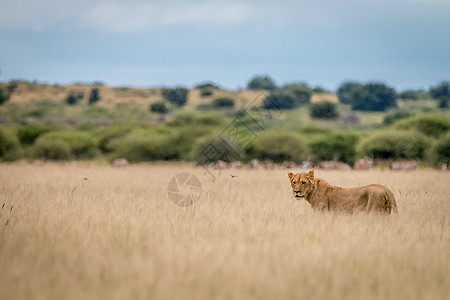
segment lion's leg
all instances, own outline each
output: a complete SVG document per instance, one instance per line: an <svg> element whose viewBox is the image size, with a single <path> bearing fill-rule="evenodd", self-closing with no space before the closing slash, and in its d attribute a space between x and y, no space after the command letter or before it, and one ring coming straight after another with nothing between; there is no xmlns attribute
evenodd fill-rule
<svg viewBox="0 0 450 300"><path fill-rule="evenodd" d="M390 213L390 203L388 198L385 194L384 192L375 191L371 191L368 196L367 211L367 212L374 211L382 213Z"/></svg>
<svg viewBox="0 0 450 300"><path fill-rule="evenodd" d="M388 200L389 200L391 211L390 209L389 213L391 212L395 214L398 214L397 206L394 194L389 190L386 191L386 192Z"/></svg>

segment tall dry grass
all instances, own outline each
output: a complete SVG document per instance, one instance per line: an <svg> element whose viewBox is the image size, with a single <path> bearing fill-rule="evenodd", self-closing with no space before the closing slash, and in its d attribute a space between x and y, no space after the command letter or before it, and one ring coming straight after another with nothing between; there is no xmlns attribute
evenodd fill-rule
<svg viewBox="0 0 450 300"><path fill-rule="evenodd" d="M0 166L0 206L4 203L0 223L0 299L234 299L449 299L450 246L449 219L450 174L433 171L417 171L408 173L383 171L358 172L316 171L316 175L336 185L355 186L371 183L385 184L396 194L400 216L359 215L355 216L313 212L304 202L293 200L285 170L259 171L232 171L237 177L231 178L228 171L223 171L214 182L199 169L186 166L145 165L119 169L104 166L70 165L31 166L24 164L4 165ZM203 183L203 193L199 202L187 209L177 207L169 201L165 189L170 179L179 172L193 172Z"/></svg>

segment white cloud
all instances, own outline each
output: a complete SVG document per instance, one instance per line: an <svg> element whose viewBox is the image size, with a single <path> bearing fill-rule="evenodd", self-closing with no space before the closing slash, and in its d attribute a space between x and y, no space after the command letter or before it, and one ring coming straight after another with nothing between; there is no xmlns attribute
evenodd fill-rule
<svg viewBox="0 0 450 300"><path fill-rule="evenodd" d="M74 20L83 8L83 0L79 2L69 1L47 0L38 1L28 0L17 0L13 1L7 0L0 0L0 29L12 30L43 31L54 28L63 29L61 28L70 27Z"/></svg>
<svg viewBox="0 0 450 300"><path fill-rule="evenodd" d="M252 9L250 5L245 3L215 2L208 1L200 3L187 5L179 5L171 7L164 12L161 19L162 24L169 25L184 25L188 24L211 25L217 25L221 26L241 24L249 20L252 15Z"/></svg>
<svg viewBox="0 0 450 300"><path fill-rule="evenodd" d="M448 7L450 0L319 0L315 1L295 0L266 1L260 0L131 0L17 0L0 0L0 30L53 31L85 29L99 32L118 33L138 33L166 27L183 26L191 25L221 27L236 26L259 23L264 25L275 26L297 22L305 25L333 27L341 22L346 23L358 15L366 7L370 10L374 7L384 8L387 2L390 10L397 7L439 7L435 4L446 4L440 8ZM378 14L386 13L380 10Z"/></svg>
<svg viewBox="0 0 450 300"><path fill-rule="evenodd" d="M103 32L116 33L130 33L146 31L156 28L171 26L198 25L224 26L242 24L250 19L253 10L251 2L233 2L221 0L207 1L179 0L165 1L155 0L151 1L141 0L132 1L120 0L113 1L103 0L42 0L38 1L32 0L0 0L0 30L51 31L86 29Z"/></svg>
<svg viewBox="0 0 450 300"><path fill-rule="evenodd" d="M143 31L150 28L156 17L156 9L154 5L147 3L134 3L102 2L89 9L80 16L77 22L77 25L82 28L92 29L98 31L116 33L131 33Z"/></svg>
<svg viewBox="0 0 450 300"><path fill-rule="evenodd" d="M249 20L252 11L250 6L244 3L214 2L202 2L198 3L194 2L187 3L176 1L174 4L172 0L172 4L168 3L153 3L153 4L142 2L133 3L111 2L103 2L94 6L82 14L77 22L78 26L104 32L121 33L133 33L151 30L159 27L174 26L197 25L227 26L232 25L241 24Z"/></svg>

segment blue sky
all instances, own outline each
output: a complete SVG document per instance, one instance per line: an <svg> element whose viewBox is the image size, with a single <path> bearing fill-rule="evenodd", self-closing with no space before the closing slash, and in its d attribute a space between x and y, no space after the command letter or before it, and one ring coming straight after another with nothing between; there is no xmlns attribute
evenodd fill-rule
<svg viewBox="0 0 450 300"><path fill-rule="evenodd" d="M110 85L153 86L193 85L209 80L229 89L243 88L254 74L269 74L279 84L297 81L305 81L314 86L319 85L335 90L344 80L373 80L384 81L399 89L414 88L426 88L441 81L450 79L450 0L343 0L291 1L221 0L203 1L181 0L164 1L40 0L0 0L0 81L15 79L35 80L52 83L62 83L100 81Z"/></svg>

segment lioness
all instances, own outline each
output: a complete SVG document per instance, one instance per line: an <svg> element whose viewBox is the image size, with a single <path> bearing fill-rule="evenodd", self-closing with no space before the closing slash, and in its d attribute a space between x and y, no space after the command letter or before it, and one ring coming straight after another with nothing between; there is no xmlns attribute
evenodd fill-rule
<svg viewBox="0 0 450 300"><path fill-rule="evenodd" d="M362 187L352 188L344 188L331 185L326 181L318 178L314 178L314 170L307 173L288 173L295 199L304 199L311 204L314 209L321 210L343 211L351 213L358 211L363 211L367 212L374 211L388 213L392 212L397 213L397 205L393 193L387 188L381 185L370 185Z"/></svg>

